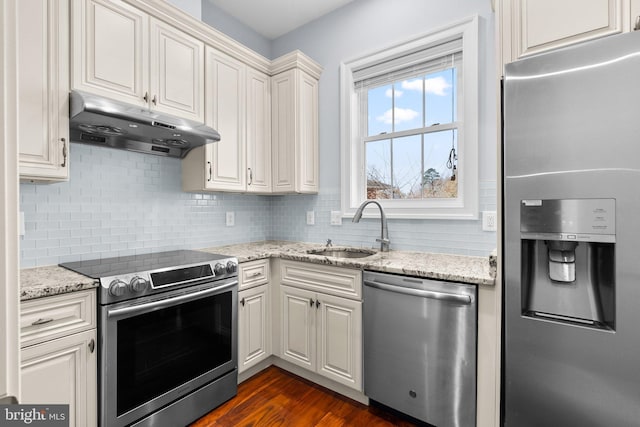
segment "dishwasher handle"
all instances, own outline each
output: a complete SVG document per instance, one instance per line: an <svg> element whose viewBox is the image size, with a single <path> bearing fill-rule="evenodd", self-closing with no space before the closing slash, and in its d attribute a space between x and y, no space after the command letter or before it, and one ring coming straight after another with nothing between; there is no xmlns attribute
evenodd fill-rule
<svg viewBox="0 0 640 427"><path fill-rule="evenodd" d="M456 294L436 291L402 287L376 281L371 281L365 280L364 282L365 286L402 294L444 301L454 302L465 305L469 305L474 301L471 295Z"/></svg>

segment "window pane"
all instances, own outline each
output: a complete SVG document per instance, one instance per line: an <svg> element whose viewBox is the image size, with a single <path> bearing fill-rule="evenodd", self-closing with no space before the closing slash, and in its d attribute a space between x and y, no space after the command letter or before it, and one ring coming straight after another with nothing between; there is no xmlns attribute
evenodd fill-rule
<svg viewBox="0 0 640 427"><path fill-rule="evenodd" d="M452 152L452 147L457 154L457 130L450 130L448 131L430 133L424 135L424 171L422 175L424 187L422 193L424 198L457 198L458 184L457 176L452 180L457 163Z"/></svg>
<svg viewBox="0 0 640 427"><path fill-rule="evenodd" d="M394 84L394 132L418 128L423 127L423 100L422 96L423 92L423 78L406 80Z"/></svg>
<svg viewBox="0 0 640 427"><path fill-rule="evenodd" d="M368 90L367 94L368 104L368 128L367 135L369 136L378 135L384 132L389 133L392 131L392 98L391 94L392 90L392 85L388 85Z"/></svg>
<svg viewBox="0 0 640 427"><path fill-rule="evenodd" d="M457 93L456 80L457 69L455 67L435 73L429 74L425 77L426 107L426 117L425 122L427 127L434 124L438 124L450 123L456 120L456 112L457 104L455 98Z"/></svg>
<svg viewBox="0 0 640 427"><path fill-rule="evenodd" d="M381 141L367 142L366 148L367 199L389 199L393 197L391 174L391 144L390 140L383 140Z"/></svg>
<svg viewBox="0 0 640 427"><path fill-rule="evenodd" d="M393 157L393 197L397 199L417 198L421 198L421 176L422 164L421 159L422 155L421 142L421 135L414 135L405 137L393 139L392 149Z"/></svg>

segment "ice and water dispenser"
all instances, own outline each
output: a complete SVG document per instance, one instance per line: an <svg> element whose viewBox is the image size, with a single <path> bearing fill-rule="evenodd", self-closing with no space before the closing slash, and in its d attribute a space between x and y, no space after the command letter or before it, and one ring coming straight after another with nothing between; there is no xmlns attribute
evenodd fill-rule
<svg viewBox="0 0 640 427"><path fill-rule="evenodd" d="M611 330L615 330L615 199L560 199L556 200L522 200L520 216L522 280L522 315L526 316Z"/></svg>

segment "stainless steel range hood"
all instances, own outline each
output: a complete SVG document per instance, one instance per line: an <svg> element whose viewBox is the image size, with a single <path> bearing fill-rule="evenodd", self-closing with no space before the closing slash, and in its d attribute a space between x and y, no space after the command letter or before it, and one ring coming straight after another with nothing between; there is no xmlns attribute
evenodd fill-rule
<svg viewBox="0 0 640 427"><path fill-rule="evenodd" d="M74 90L70 96L70 141L165 156L183 158L192 148L221 140L218 132L202 123L167 115L129 104L88 93Z"/></svg>

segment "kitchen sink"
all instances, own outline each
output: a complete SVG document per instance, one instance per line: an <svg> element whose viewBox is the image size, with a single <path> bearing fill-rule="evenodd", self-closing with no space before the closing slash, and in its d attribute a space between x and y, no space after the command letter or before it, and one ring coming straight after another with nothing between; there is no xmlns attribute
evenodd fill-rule
<svg viewBox="0 0 640 427"><path fill-rule="evenodd" d="M376 254L376 252L371 250L361 249L335 249L328 248L324 249L320 249L310 250L306 252L309 254L340 258L361 258L368 257L372 255Z"/></svg>

